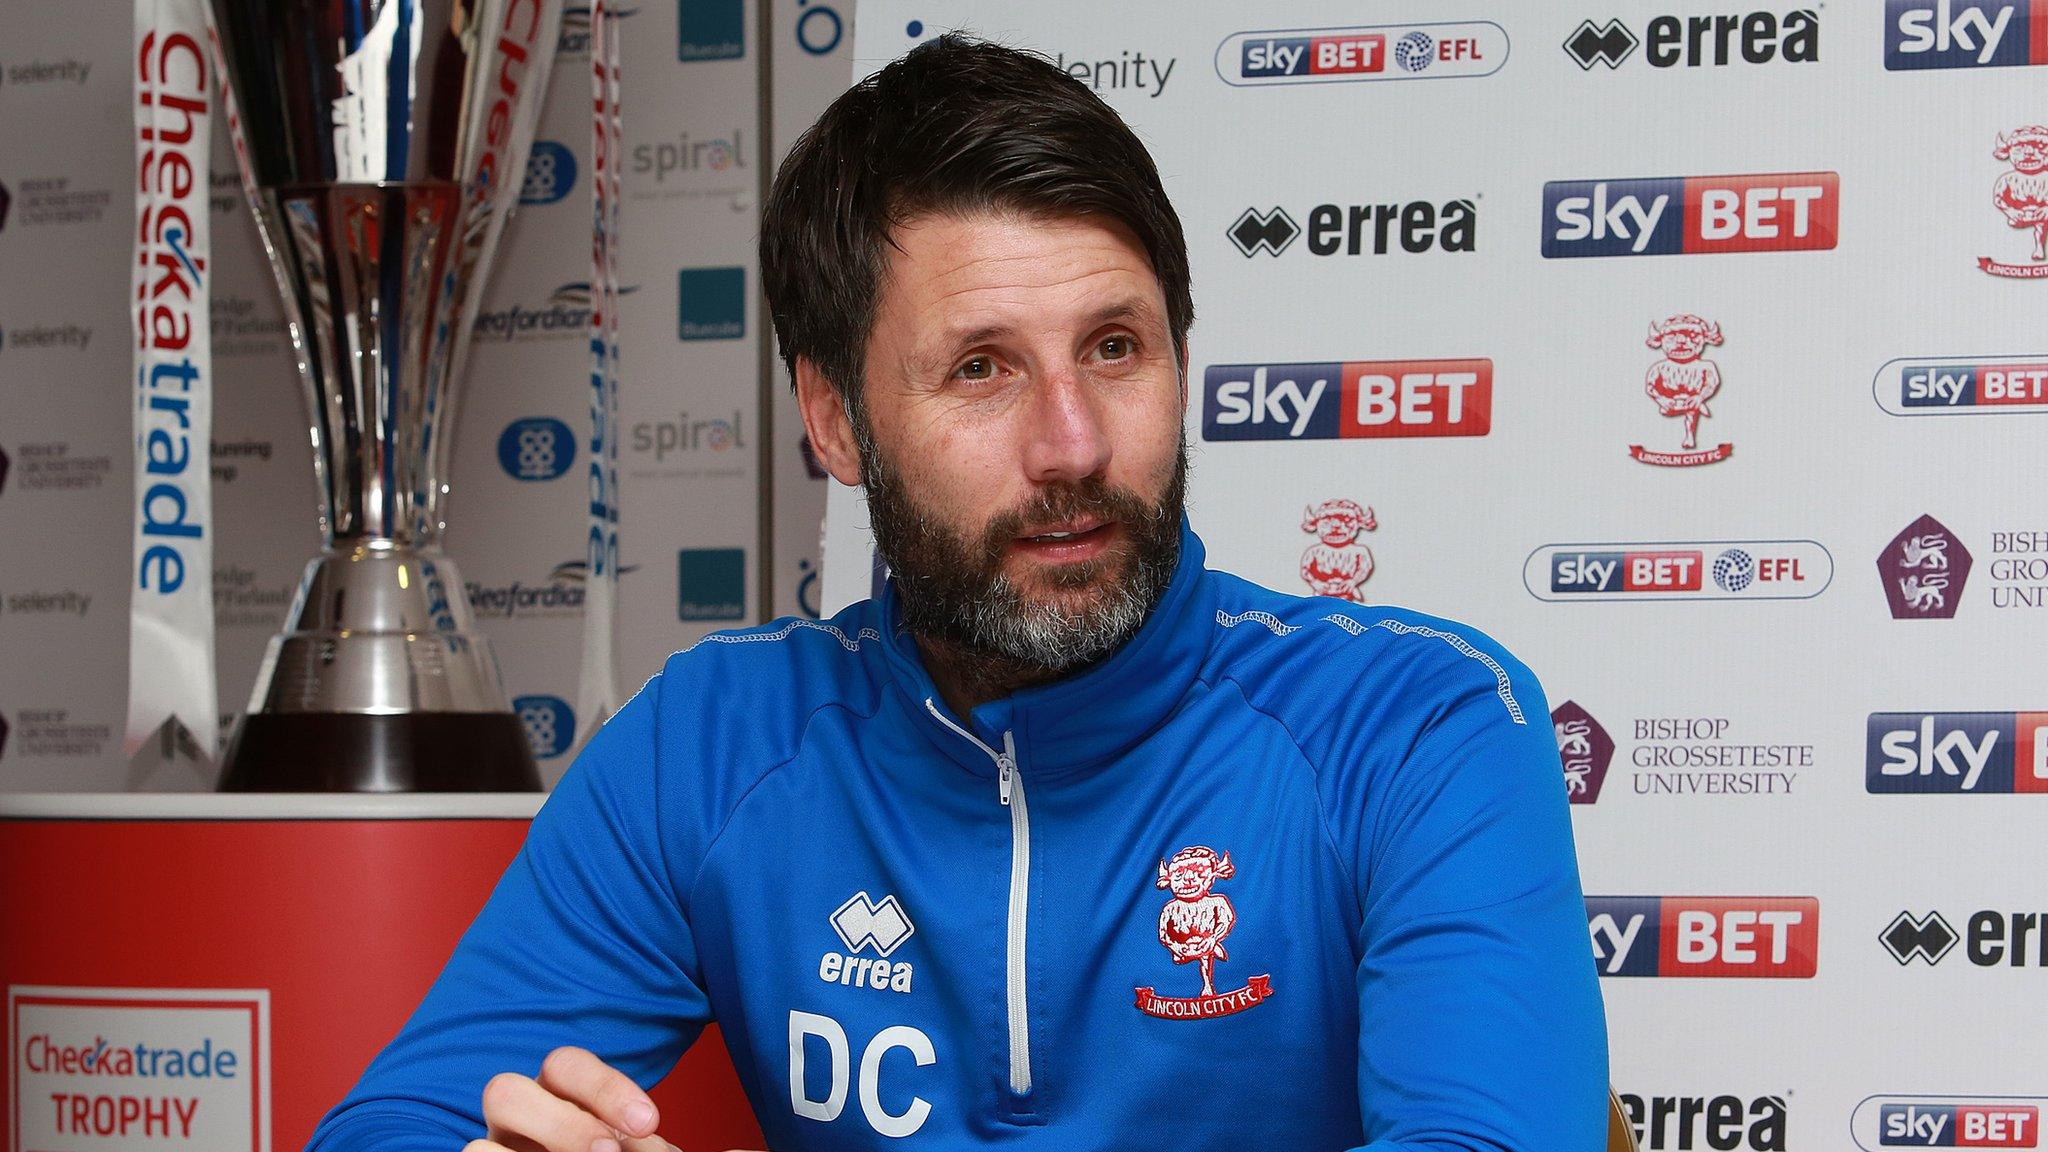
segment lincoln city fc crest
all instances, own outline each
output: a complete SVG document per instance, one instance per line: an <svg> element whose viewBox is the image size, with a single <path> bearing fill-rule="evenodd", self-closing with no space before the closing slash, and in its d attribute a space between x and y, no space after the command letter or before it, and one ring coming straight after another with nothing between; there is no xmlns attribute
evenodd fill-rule
<svg viewBox="0 0 2048 1152"><path fill-rule="evenodd" d="M1236 874L1227 852L1219 854L1207 846L1190 846L1160 862L1155 886L1173 893L1158 919L1158 938L1177 965L1198 964L1202 985L1199 997L1178 998L1157 996L1153 987L1137 987L1135 1007L1146 1014L1165 1019L1200 1019L1235 1014L1259 1003L1272 994L1270 975L1252 976L1244 987L1220 994L1215 991L1214 965L1230 959L1224 943L1236 925L1236 911L1229 897L1213 891L1215 884Z"/></svg>

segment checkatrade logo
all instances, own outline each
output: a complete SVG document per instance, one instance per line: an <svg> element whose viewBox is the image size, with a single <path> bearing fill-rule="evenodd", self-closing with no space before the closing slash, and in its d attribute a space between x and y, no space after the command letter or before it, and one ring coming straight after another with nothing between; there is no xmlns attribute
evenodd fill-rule
<svg viewBox="0 0 2048 1152"><path fill-rule="evenodd" d="M1463 78L1491 75L1503 65L1510 49L1507 34L1498 24L1482 21L1468 22L1257 31L1232 34L1219 45L1214 61L1219 77L1236 86L1408 79Z"/></svg>
<svg viewBox="0 0 2048 1152"><path fill-rule="evenodd" d="M1839 208L1839 178L1833 171L1765 174L1552 181L1544 185L1542 255L1547 258L1638 256L1833 249L1836 245Z"/></svg>
<svg viewBox="0 0 2048 1152"><path fill-rule="evenodd" d="M1906 70L2048 65L2048 0L1933 0L1886 0L1884 63L1887 70Z"/></svg>
<svg viewBox="0 0 2048 1152"><path fill-rule="evenodd" d="M1490 430L1493 371L1491 359L1231 364L1211 366L1204 371L1202 437L1209 441L1464 436L1486 436Z"/></svg>

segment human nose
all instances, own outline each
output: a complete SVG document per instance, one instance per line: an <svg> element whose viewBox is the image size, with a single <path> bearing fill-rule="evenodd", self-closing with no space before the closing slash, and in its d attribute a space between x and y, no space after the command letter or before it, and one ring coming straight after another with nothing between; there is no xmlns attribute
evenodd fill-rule
<svg viewBox="0 0 2048 1152"><path fill-rule="evenodd" d="M1035 383L1025 415L1024 466L1032 482L1077 481L1103 471L1111 458L1111 442L1097 398L1071 367L1054 371Z"/></svg>

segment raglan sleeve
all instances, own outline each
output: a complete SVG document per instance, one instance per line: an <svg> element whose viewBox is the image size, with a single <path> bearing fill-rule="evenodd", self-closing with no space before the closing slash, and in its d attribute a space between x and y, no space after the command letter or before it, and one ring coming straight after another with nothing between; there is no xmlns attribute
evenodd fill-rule
<svg viewBox="0 0 2048 1152"><path fill-rule="evenodd" d="M1368 1152L1424 1149L1481 1152L1587 1152L1604 1147L1607 1052L1603 1006L1584 918L1584 906L1562 773L1542 689L1530 671L1492 643L1440 637L1452 652L1383 707L1392 740L1354 743L1348 779L1353 871L1363 910L1356 975L1359 1016L1357 1082Z"/></svg>
<svg viewBox="0 0 2048 1152"><path fill-rule="evenodd" d="M560 1045L584 1046L646 1088L667 1072L710 1019L690 926L664 848L657 789L656 718L662 677L658 677L600 729L561 780L532 824L527 839L413 1016L316 1129L307 1152L445 1152L485 1133L480 1096L490 1077L505 1070L535 1076L546 1053Z"/></svg>

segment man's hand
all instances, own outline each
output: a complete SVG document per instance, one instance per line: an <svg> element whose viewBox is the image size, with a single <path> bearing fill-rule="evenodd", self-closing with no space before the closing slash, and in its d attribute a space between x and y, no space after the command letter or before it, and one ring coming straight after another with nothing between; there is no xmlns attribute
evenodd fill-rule
<svg viewBox="0 0 2048 1152"><path fill-rule="evenodd" d="M507 1071L490 1079L481 1097L489 1135L466 1146L462 1152L678 1152L654 1132L659 1116L651 1099L629 1078L582 1048L564 1046L551 1051L543 1062L538 1080Z"/></svg>

